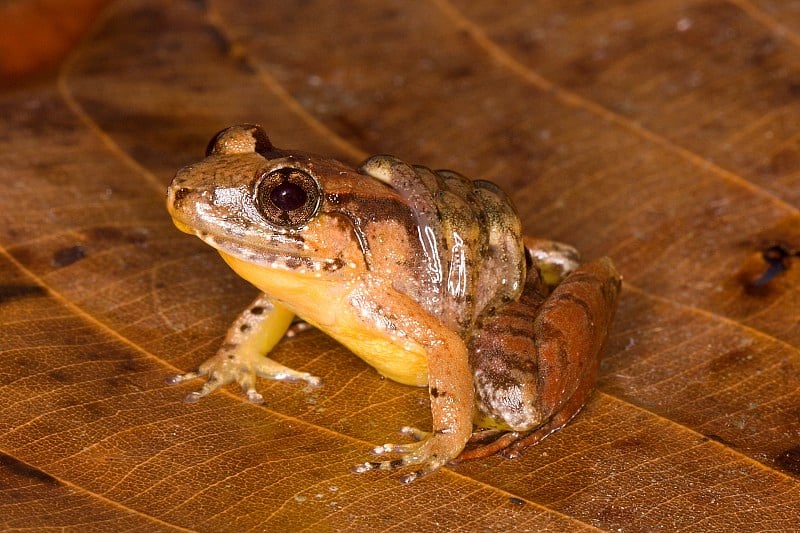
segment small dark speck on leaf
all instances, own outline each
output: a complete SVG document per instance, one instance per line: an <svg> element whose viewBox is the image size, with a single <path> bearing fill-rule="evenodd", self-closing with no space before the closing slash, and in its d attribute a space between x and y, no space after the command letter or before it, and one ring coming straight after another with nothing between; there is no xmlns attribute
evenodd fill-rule
<svg viewBox="0 0 800 533"><path fill-rule="evenodd" d="M704 437L705 440L711 440L717 442L726 446L730 448L736 448L731 442L720 436L715 434L706 434Z"/></svg>
<svg viewBox="0 0 800 533"><path fill-rule="evenodd" d="M55 369L48 372L47 375L53 380L59 383L68 384L72 382L68 374L63 371L58 369Z"/></svg>
<svg viewBox="0 0 800 533"><path fill-rule="evenodd" d="M796 80L791 80L787 86L787 90L790 96L794 98L800 98L800 81Z"/></svg>
<svg viewBox="0 0 800 533"><path fill-rule="evenodd" d="M511 503L516 505L520 505L520 506L525 504L525 501L519 498L513 497L509 497L510 504Z"/></svg>
<svg viewBox="0 0 800 533"><path fill-rule="evenodd" d="M53 266L62 267L72 264L86 257L86 250L80 245L77 245L60 249L53 254L52 262Z"/></svg>
<svg viewBox="0 0 800 533"><path fill-rule="evenodd" d="M5 285L0 285L0 304L14 299L20 299L34 297L41 297L47 295L47 291L45 288L38 285L22 285L9 284Z"/></svg>
<svg viewBox="0 0 800 533"><path fill-rule="evenodd" d="M762 253L762 258L766 266L755 279L749 276L743 276L742 281L746 293L751 296L765 296L769 293L768 289L772 281L788 271L792 264L792 260L800 256L800 252L783 244L773 244L764 249Z"/></svg>
<svg viewBox="0 0 800 533"><path fill-rule="evenodd" d="M763 253L763 260L767 263L768 267L764 273L757 279L752 282L753 285L758 286L766 285L770 281L790 268L790 259L794 256L798 256L800 252L788 249L784 246L779 244L768 247Z"/></svg>
<svg viewBox="0 0 800 533"><path fill-rule="evenodd" d="M115 368L119 376L120 375L130 373L140 372L144 370L144 366L142 365L140 361L126 358L115 365Z"/></svg>
<svg viewBox="0 0 800 533"><path fill-rule="evenodd" d="M795 446L784 451L777 456L774 461L779 468L796 476L800 477L800 446Z"/></svg>
<svg viewBox="0 0 800 533"><path fill-rule="evenodd" d="M750 350L745 347L740 349L732 349L710 359L708 368L710 372L717 373L726 373L733 370L731 369L752 367L758 364L758 357Z"/></svg>

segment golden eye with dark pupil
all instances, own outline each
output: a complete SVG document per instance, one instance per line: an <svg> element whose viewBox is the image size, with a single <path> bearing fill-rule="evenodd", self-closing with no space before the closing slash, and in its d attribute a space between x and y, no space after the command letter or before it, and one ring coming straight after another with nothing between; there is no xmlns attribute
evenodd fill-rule
<svg viewBox="0 0 800 533"><path fill-rule="evenodd" d="M302 170L290 167L286 167L266 172L262 175L256 185L256 204L260 213L268 222L285 229L296 229L302 227L318 212L321 196L320 185L310 174Z"/></svg>

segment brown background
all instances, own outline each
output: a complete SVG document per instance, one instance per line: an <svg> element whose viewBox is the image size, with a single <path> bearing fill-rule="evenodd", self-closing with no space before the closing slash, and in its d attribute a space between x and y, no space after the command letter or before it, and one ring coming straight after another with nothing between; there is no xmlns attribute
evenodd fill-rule
<svg viewBox="0 0 800 533"><path fill-rule="evenodd" d="M157 530L369 529L374 530L792 530L800 523L800 256L800 152L800 4L772 1L466 2L209 2L129 0L111 3L92 20L98 1L54 14L45 2L9 2L0 9L29 9L2 18L3 86L0 109L0 527ZM496 181L511 192L529 234L572 242L590 258L610 254L625 276L625 290L597 391L575 422L512 462L498 457L457 466L405 487L395 474L350 475L347 467L364 459L373 444L394 440L398 426L429 424L426 392L388 382L340 346L316 331L282 343L274 358L323 377L325 386L310 393L298 385L260 382L266 406L249 405L233 387L190 406L180 400L195 384L170 388L164 377L193 367L213 353L227 326L256 291L230 273L210 248L174 229L163 207L164 188L178 167L197 159L215 131L237 122L260 122L278 146L331 154L353 163L375 151ZM782 274L760 287L752 283L769 268L762 252L773 246L788 253Z"/></svg>

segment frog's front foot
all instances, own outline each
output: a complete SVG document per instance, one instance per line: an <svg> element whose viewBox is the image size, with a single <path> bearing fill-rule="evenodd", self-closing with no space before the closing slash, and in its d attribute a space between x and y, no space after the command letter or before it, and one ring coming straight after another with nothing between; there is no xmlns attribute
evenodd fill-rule
<svg viewBox="0 0 800 533"><path fill-rule="evenodd" d="M256 376L274 380L289 381L304 381L311 385L316 386L321 383L321 379L308 373L293 370L262 355L238 351L224 347L217 354L206 361L195 371L169 377L167 383L176 384L200 377L207 377L208 379L199 390L189 393L185 398L186 403L194 403L224 385L234 382L238 383L250 402L258 404L263 403L263 397L255 388Z"/></svg>
<svg viewBox="0 0 800 533"><path fill-rule="evenodd" d="M390 453L402 454L400 458L391 460L379 461L368 461L354 466L351 470L355 473L362 473L373 470L392 470L411 465L422 465L418 469L403 476L400 481L406 484L432 473L455 458L463 447L463 443L459 444L445 434L434 434L411 427L405 426L399 431L403 434L413 437L417 442L405 444L393 444L389 443L374 447L372 453L379 455Z"/></svg>

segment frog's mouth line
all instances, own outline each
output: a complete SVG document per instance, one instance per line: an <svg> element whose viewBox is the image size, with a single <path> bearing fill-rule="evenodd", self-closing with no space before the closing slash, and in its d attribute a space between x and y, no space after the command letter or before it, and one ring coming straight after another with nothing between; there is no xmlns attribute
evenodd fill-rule
<svg viewBox="0 0 800 533"><path fill-rule="evenodd" d="M343 258L321 258L302 253L298 250L290 250L291 246L303 247L302 241L282 236L286 241L282 243L290 246L278 247L258 253L244 243L239 243L233 240L219 242L214 236L202 231L192 230L180 223L175 224L182 231L195 236L213 248L224 257L229 256L248 263L258 267L277 269L294 272L334 272L345 266Z"/></svg>

